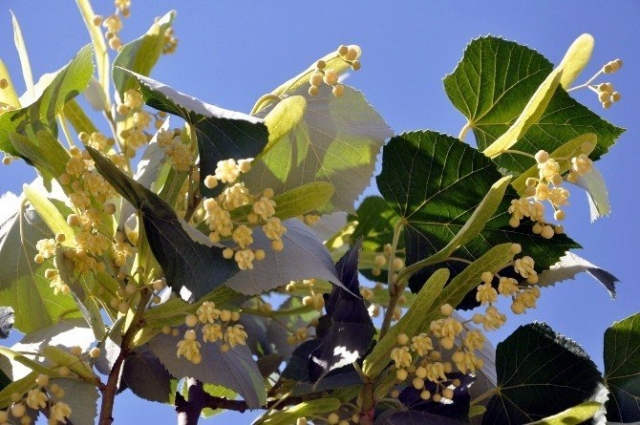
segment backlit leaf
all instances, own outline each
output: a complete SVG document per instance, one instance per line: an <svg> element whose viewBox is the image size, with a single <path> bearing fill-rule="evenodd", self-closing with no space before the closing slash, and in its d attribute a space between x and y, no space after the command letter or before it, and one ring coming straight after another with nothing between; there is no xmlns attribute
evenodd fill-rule
<svg viewBox="0 0 640 425"><path fill-rule="evenodd" d="M606 330L604 337L604 354L605 382L610 392L608 401L606 405L607 411L607 420L614 422L633 422L640 421L640 314L636 314L614 324Z"/></svg>
<svg viewBox="0 0 640 425"><path fill-rule="evenodd" d="M547 286L554 285L558 282L570 279L574 279L577 274L582 272L586 272L601 283L609 293L612 298L615 298L616 292L615 283L620 281L618 278L609 272L591 263L585 259L573 253L568 252L555 264L539 275L539 279L536 286Z"/></svg>
<svg viewBox="0 0 640 425"><path fill-rule="evenodd" d="M379 114L367 102L361 93L349 87L345 87L345 94L337 99L331 92L331 86L323 85L316 96L309 96L307 83L289 95L306 97L307 105L303 117L295 127L256 159L252 165L252 169L243 179L249 188L255 191L268 187L279 193L312 181L327 181L336 188L332 199L322 211L327 212L338 210L353 212L353 203L369 183L374 167L376 156L385 139L391 136L391 131ZM265 117L278 105L271 105L259 112L259 117Z"/></svg>

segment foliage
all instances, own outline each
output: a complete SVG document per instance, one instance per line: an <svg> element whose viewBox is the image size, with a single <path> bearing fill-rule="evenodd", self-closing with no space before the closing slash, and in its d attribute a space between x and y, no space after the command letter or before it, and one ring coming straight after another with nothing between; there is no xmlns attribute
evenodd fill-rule
<svg viewBox="0 0 640 425"><path fill-rule="evenodd" d="M222 410L263 409L256 423L402 424L421 423L578 423L592 420L639 421L640 327L637 315L614 324L605 334L605 370L602 374L577 343L538 323L521 327L493 350L485 334L502 326L509 316L496 307L499 296L510 300L511 315L534 308L543 288L587 271L615 295L615 276L569 251L581 247L561 227L569 192L583 187L590 195L593 219L610 212L603 179L592 163L603 158L623 132L571 97L571 90L587 87L595 91L605 108L620 99L611 85L595 83L600 74L618 71L622 61L611 61L585 84L570 87L590 59L594 39L586 34L577 38L558 67L528 47L490 36L473 40L443 85L452 103L469 120L458 137L425 130L394 134L362 93L341 83L340 74L361 69L359 46L341 46L257 101L250 114L222 109L149 78L157 61L176 48L173 11L156 21L145 35L125 45L120 38L121 19L130 13L125 2L116 2L117 12L104 20L93 13L89 0L77 0L91 40L66 66L19 97L4 66L0 67L0 147L7 163L22 159L40 175L19 196L9 193L0 198L0 261L13 266L0 269L0 338L5 338L14 327L25 335L20 344L0 348L0 423L24 423L43 415L56 422L111 424L116 394L128 389L144 400L175 405L181 423L193 424ZM383 161L376 181L380 194L356 202L371 178L379 151ZM24 68L28 69L28 56L15 18L16 45ZM81 93L99 113L86 109L76 99ZM463 141L471 129L478 147Z"/></svg>

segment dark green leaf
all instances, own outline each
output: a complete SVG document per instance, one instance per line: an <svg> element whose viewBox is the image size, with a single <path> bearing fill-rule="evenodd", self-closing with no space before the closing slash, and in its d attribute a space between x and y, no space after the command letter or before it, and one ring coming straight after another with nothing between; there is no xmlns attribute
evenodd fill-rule
<svg viewBox="0 0 640 425"><path fill-rule="evenodd" d="M604 356L605 380L610 392L607 406L607 420L615 422L633 422L640 421L640 314L636 314L614 324L606 330L604 337Z"/></svg>
<svg viewBox="0 0 640 425"><path fill-rule="evenodd" d="M183 287L187 288L197 299L213 290L227 280L238 271L236 263L223 258L222 253L223 248L216 246L209 246L204 243L206 238L203 234L199 241L193 239L195 232L191 234L188 225L179 219L173 209L157 195L126 175L111 162L91 147L86 147L94 160L98 171L116 190L140 212L146 235L155 258L162 267L168 284L175 291L179 291Z"/></svg>
<svg viewBox="0 0 640 425"><path fill-rule="evenodd" d="M48 189L49 187L50 179L58 177L66 171L65 166L71 156L47 127L46 129L38 130L34 137L29 138L17 133L9 133L9 139L14 149L18 152L20 156L31 164L40 172Z"/></svg>
<svg viewBox="0 0 640 425"><path fill-rule="evenodd" d="M135 78L122 71L124 69L129 70L142 75L148 76L160 57L165 43L165 33L171 26L175 18L176 14L172 11L156 21L149 29L146 34L131 42L126 44L119 51L113 63L113 78L115 87L121 97L126 90L138 87Z"/></svg>
<svg viewBox="0 0 640 425"><path fill-rule="evenodd" d="M165 403L169 402L171 395L171 375L157 357L146 347L140 347L134 354L130 355L125 359L122 378L130 390L138 396L147 400Z"/></svg>
<svg viewBox="0 0 640 425"><path fill-rule="evenodd" d="M183 325L179 336L159 334L149 341L149 346L151 350L160 360L171 374L178 378L193 377L206 384L210 383L226 387L233 390L242 396L250 408L256 408L264 404L266 400L266 395L262 377L249 349L247 346L239 345L226 351L222 351L222 342L218 341L214 343L202 341L200 334L197 341L201 344L200 352L203 360L197 365L183 358L178 358L176 354L177 345L186 329Z"/></svg>
<svg viewBox="0 0 640 425"><path fill-rule="evenodd" d="M468 119L480 149L484 150L512 125L538 87L551 72L553 67L549 61L536 51L512 42L493 37L483 37L471 42L465 51L463 58L454 71L444 79L445 91L456 108L462 112ZM562 88L558 88L551 100L544 115L537 124L533 124L525 134L511 149L534 154L541 149L552 152L566 142L584 133L595 133L598 137L598 144L590 157L595 160L605 154L624 130L610 124L571 98ZM499 165L517 173L523 172L535 163L533 159L522 155L502 154L497 160Z"/></svg>
<svg viewBox="0 0 640 425"><path fill-rule="evenodd" d="M232 158L237 159L253 158L264 148L268 140L268 130L261 119L238 112L226 110L203 102L197 99L179 92L170 87L151 79L132 72L127 72L130 76L134 77L139 83L147 104L155 109L173 114L181 117L195 128L200 156L200 167L202 176L214 174L218 161ZM213 189L206 188L203 178L199 189L201 193L208 197L216 196L224 189L224 185L219 185Z"/></svg>
<svg viewBox="0 0 640 425"><path fill-rule="evenodd" d="M496 363L499 391L489 400L482 424L521 424L541 419L574 406L592 398L602 389L601 376L595 365L577 343L552 331L545 323L536 323L520 327L504 341L498 344L496 352Z"/></svg>
<svg viewBox="0 0 640 425"><path fill-rule="evenodd" d="M83 91L86 87L93 73L92 54L91 46L87 45L80 50L73 60L58 72L36 101L27 107L4 113L0 115L0 150L15 156L21 156L20 152L13 147L9 139L10 133L19 133L29 137L34 136L38 130L49 129L55 133L56 123L56 114L61 111L65 104Z"/></svg>
<svg viewBox="0 0 640 425"><path fill-rule="evenodd" d="M463 421L440 415L423 411L407 410L409 411L389 410L381 414L375 421L374 425L407 425L428 424L451 425L464 425L470 423L467 421Z"/></svg>
<svg viewBox="0 0 640 425"><path fill-rule="evenodd" d="M385 199L405 221L404 239L407 265L429 257L445 247L466 223L494 183L502 177L494 163L475 149L452 137L428 131L401 134L393 139L384 147L382 171L377 180L380 191ZM580 246L564 235L555 235L550 241L532 233L530 221L514 229L508 224L509 218L508 208L512 199L518 198L517 193L509 187L494 216L486 224L480 234L455 252L454 256L473 262L493 246L507 242L522 244L536 263L536 268L541 271L556 263L567 250ZM429 267L412 277L409 284L413 292L417 292L435 268ZM447 262L454 276L464 267L460 262Z"/></svg>

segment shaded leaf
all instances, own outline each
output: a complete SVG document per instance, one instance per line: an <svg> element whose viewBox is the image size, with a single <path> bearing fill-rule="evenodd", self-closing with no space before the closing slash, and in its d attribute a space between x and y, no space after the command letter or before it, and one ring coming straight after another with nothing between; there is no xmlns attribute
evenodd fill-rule
<svg viewBox="0 0 640 425"><path fill-rule="evenodd" d="M176 12L172 11L155 21L146 34L124 45L119 51L113 63L113 79L115 87L121 98L127 89L137 88L137 83L135 78L123 71L128 70L143 75L148 76L160 57L165 44L165 33L171 26L176 16Z"/></svg>
<svg viewBox="0 0 640 425"><path fill-rule="evenodd" d="M94 149L87 146L88 151L94 160L98 171L116 190L140 212L146 235L155 258L162 267L167 283L174 291L179 292L182 287L187 288L197 299L210 292L238 271L237 263L225 260L222 255L223 248L216 246L208 246L203 243L204 237L197 241L192 236L197 231L179 219L172 207L154 193L129 177Z"/></svg>
<svg viewBox="0 0 640 425"><path fill-rule="evenodd" d="M337 210L352 212L354 202L369 183L374 167L376 156L385 139L393 134L382 118L367 102L361 93L349 87L345 87L345 94L339 98L333 96L330 86L324 85L319 88L319 93L315 96L308 95L308 82L288 95L306 97L307 106L302 118L292 130L271 145L270 149L259 156L252 165L252 170L244 176L243 180L253 192L268 187L279 193L313 181L326 181L332 184L335 189L332 199L321 211L326 212ZM273 110L278 111L277 104L266 107L258 115L265 118Z"/></svg>
<svg viewBox="0 0 640 425"><path fill-rule="evenodd" d="M203 102L195 98L179 92L168 86L154 80L132 72L126 72L138 81L147 104L155 109L177 115L193 126L196 133L200 158L200 170L202 176L214 174L218 161L225 160L230 158L237 159L253 158L265 147L268 141L268 132L266 126L261 119L238 112L227 110ZM200 191L204 196L211 197L218 195L224 189L224 185L219 185L212 189L206 187L202 178L200 186ZM256 193L265 188L261 186Z"/></svg>
<svg viewBox="0 0 640 425"><path fill-rule="evenodd" d="M59 398L54 394L50 394L51 399L55 401L61 401L68 404L71 409L71 415L68 420L74 424L94 424L98 413L97 407L97 403L99 396L98 390L94 384L79 381L74 379L57 378L53 378L49 381L51 385L56 384L65 391L65 397Z"/></svg>
<svg viewBox="0 0 640 425"><path fill-rule="evenodd" d="M607 411L607 420L614 422L631 422L640 421L640 314L636 314L616 323L605 331L604 340L604 363L606 384L610 392L608 401L606 405Z"/></svg>
<svg viewBox="0 0 640 425"><path fill-rule="evenodd" d="M405 221L404 239L406 254L406 263L410 265L427 258L442 250L464 227L492 188L502 177L495 164L475 149L451 137L428 131L401 134L393 139L384 147L382 171L377 180L380 191L385 199ZM513 189L507 188L506 193L492 218L486 222L480 234L455 251L455 256L473 262L493 246L506 242L517 243L527 247L527 254L534 258L537 268L541 271L556 263L565 252L579 246L565 235L556 235L550 241L532 233L531 222L524 222L520 227L513 229L508 223L510 216L508 210L511 200L519 198ZM409 282L411 290L416 293L436 266L431 266L414 275ZM444 262L454 276L465 266L459 262ZM472 301L467 307L475 306Z"/></svg>
<svg viewBox="0 0 640 425"><path fill-rule="evenodd" d="M297 405L291 407L283 411L274 410L269 412L271 416L267 417L262 417L259 423L265 425L288 425L293 423L300 417L310 417L323 416L340 408L341 404L340 400L333 398L325 398L327 397L303 402Z"/></svg>
<svg viewBox="0 0 640 425"><path fill-rule="evenodd" d="M398 400L409 409L412 411L420 411L440 415L444 417L464 423L468 422L471 398L469 390L474 384L474 379L471 375L467 375L460 373L451 373L446 375L448 380L458 379L462 383L457 387L453 388L454 394L452 400L446 399L444 401L436 402L431 399L427 402L419 396L424 389L433 394L441 392L440 384L448 388L451 382L445 382L437 384L427 380L426 379L424 388L419 390L411 386L407 386L399 395Z"/></svg>
<svg viewBox="0 0 640 425"><path fill-rule="evenodd" d="M465 51L463 58L454 71L444 79L445 90L452 103L468 118L480 151L485 149L508 130L518 117L539 86L552 71L552 64L536 51L512 42L493 37L482 37L471 42ZM537 123L533 124L511 149L534 155L539 150L554 151L567 141L585 133L598 134L598 144L590 157L596 160L606 153L623 131L607 122L571 98L562 88L558 88L549 103L544 114ZM536 162L528 156L505 153L496 159L500 166L517 173L525 171Z"/></svg>
<svg viewBox="0 0 640 425"><path fill-rule="evenodd" d="M137 396L152 401L163 403L168 403L171 396L171 375L157 357L146 347L140 347L131 355L127 356L124 363L122 377L127 386Z"/></svg>
<svg viewBox="0 0 640 425"><path fill-rule="evenodd" d="M363 242L359 239L341 259L336 266L339 278L348 291L336 286L325 300L326 318L332 322L324 335L319 335L322 343L309 355L309 377L311 382L315 383L331 371L351 364L363 356L370 346L375 330L364 300L354 295L359 293L358 268L358 256Z"/></svg>
<svg viewBox="0 0 640 425"><path fill-rule="evenodd" d="M13 327L14 321L15 321L13 308L9 307L0 306L0 339L4 339L8 338L10 332Z"/></svg>
<svg viewBox="0 0 640 425"><path fill-rule="evenodd" d="M56 129L56 114L61 111L65 104L84 90L93 74L92 55L91 45L87 45L81 49L71 62L59 71L34 103L19 109L3 113L0 117L0 150L15 156L21 156L19 152L12 146L8 136L12 133L18 133L32 137L38 130L47 128Z"/></svg>
<svg viewBox="0 0 640 425"><path fill-rule="evenodd" d="M11 263L12 267L0 267L0 297L2 305L12 307L15 314L15 327L23 333L28 333L51 325L57 322L63 313L73 312L76 308L74 301L70 296L62 294L55 295L48 279L44 277L45 269L53 267L52 260L48 259L43 264L36 264L34 258L38 251L35 246L39 240L55 236L35 210L26 207L19 198L12 194L4 194L0 200L0 257L6 265ZM78 317L80 313L72 313L71 317Z"/></svg>
<svg viewBox="0 0 640 425"><path fill-rule="evenodd" d="M253 249L264 249L266 254L265 259L261 261L254 261L254 270L244 270L237 273L227 281L225 285L239 292L249 295L259 294L294 281L313 278L334 282L339 285L341 284L336 273L334 264L329 253L322 243L306 225L297 219L293 219L282 222L288 231L282 237L284 249L278 253L270 248L271 242L261 230L256 229L253 234L254 240Z"/></svg>
<svg viewBox="0 0 640 425"><path fill-rule="evenodd" d="M609 272L591 263L585 259L571 252L567 252L558 262L539 275L539 279L536 286L547 286L554 285L558 282L570 279L574 279L577 274L582 272L586 272L600 282L608 291L611 298L615 298L616 294L615 283L620 280Z"/></svg>
<svg viewBox="0 0 640 425"><path fill-rule="evenodd" d="M180 336L167 335L160 333L149 341L149 348L160 360L171 374L177 378L193 377L206 384L210 383L226 387L233 390L242 396L250 408L256 408L266 403L266 394L262 377L249 349L247 346L239 345L226 351L222 350L220 340L215 343L204 343L198 334L198 340L201 344L202 362L196 365L183 358L178 358L176 354L178 343L181 339L186 327L182 326Z"/></svg>
<svg viewBox="0 0 640 425"><path fill-rule="evenodd" d="M581 348L573 341L552 331L545 323L536 323L519 327L504 341L498 344L496 352L496 362L499 392L490 399L482 424L519 424L541 419L569 408L595 397L601 386L602 378L595 365Z"/></svg>
<svg viewBox="0 0 640 425"><path fill-rule="evenodd" d="M388 410L378 417L374 423L376 425L406 425L425 424L456 425L462 425L470 423L467 421L463 421L425 411L418 411L412 410L406 411L392 410Z"/></svg>

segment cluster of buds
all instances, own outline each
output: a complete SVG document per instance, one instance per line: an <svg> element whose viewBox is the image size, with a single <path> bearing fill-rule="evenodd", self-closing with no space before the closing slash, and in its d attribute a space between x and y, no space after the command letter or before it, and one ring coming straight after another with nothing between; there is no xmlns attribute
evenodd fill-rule
<svg viewBox="0 0 640 425"><path fill-rule="evenodd" d="M237 161L233 159L218 161L217 167L214 174L205 177L204 183L206 187L212 189L222 183L228 185L218 197L206 199L203 204L205 211L205 221L208 225L210 230L209 237L211 241L218 242L223 237L231 237L236 246L224 249L223 256L228 259L234 258L241 270L253 269L253 260L264 260L266 253L261 249L252 250L250 246L253 242L253 230L249 225L262 224L261 229L271 242L271 248L275 251L281 251L284 247L282 237L287 231L279 218L275 216L276 203L273 199L274 193L272 189L268 188L256 195L252 194L243 182L236 182L240 175L250 170L252 159L242 159ZM251 211L247 217L247 224L234 222L231 216L231 212L246 205L251 205Z"/></svg>
<svg viewBox="0 0 640 425"><path fill-rule="evenodd" d="M131 0L114 0L116 9L114 13L105 18L99 15L94 15L92 23L96 26L102 25L105 29L105 37L108 41L109 47L113 50L120 50L123 45L121 40L119 34L123 27L123 23L122 18L128 18L130 15Z"/></svg>
<svg viewBox="0 0 640 425"><path fill-rule="evenodd" d="M119 135L123 141L123 150L126 157L133 158L136 154L136 150L150 142L151 136L144 130L151 125L152 115L142 109L144 105L143 97L139 90L131 89L127 89L123 95L122 102L117 105L117 112L126 118L126 129L122 130ZM155 122L156 127L161 120L157 114Z"/></svg>
<svg viewBox="0 0 640 425"><path fill-rule="evenodd" d="M157 143L160 148L164 149L165 154L171 159L171 166L175 171L184 172L190 171L194 165L194 148L192 144L187 141L183 141L182 136L181 138L182 133L180 129L176 128L175 129L165 130L159 130L156 136Z"/></svg>
<svg viewBox="0 0 640 425"><path fill-rule="evenodd" d="M385 267L391 274L396 273L404 268L405 264L403 259L397 256L392 259L391 260L392 248L391 244L385 244L383 248L383 252L375 256L374 261L374 266L372 269L372 276L380 276Z"/></svg>
<svg viewBox="0 0 640 425"><path fill-rule="evenodd" d="M72 412L70 406L60 400L65 396L65 391L57 383L50 383L49 375L41 374L35 380L35 386L23 394L17 393L11 394L12 405L6 410L0 410L0 424L19 423L22 425L29 425L33 423L32 417L27 409L32 409L33 411L48 410L49 424L66 423Z"/></svg>
<svg viewBox="0 0 640 425"><path fill-rule="evenodd" d="M618 102L621 98L621 94L617 91L614 90L613 84L609 82L605 82L597 85L593 87L595 91L598 95L598 100L600 101L603 108L607 109L611 107L613 103Z"/></svg>
<svg viewBox="0 0 640 425"><path fill-rule="evenodd" d="M565 179L570 182L576 182L579 176L589 173L593 168L592 160L587 156L595 149L592 143L584 142L570 157L553 158L544 150L539 151L535 156L539 174L538 178L531 177L526 180L526 186L524 196L518 199L512 200L508 211L511 215L509 223L514 228L519 226L524 217L530 218L534 223L532 230L534 234L538 234L547 239L551 239L555 233L563 233L563 227L559 225L552 226L545 220L544 201L550 203L554 211L554 219L561 222L566 216L565 211L560 208L568 203L569 192L563 185ZM564 179L561 173L563 162L567 162L569 170Z"/></svg>
<svg viewBox="0 0 640 425"><path fill-rule="evenodd" d="M314 72L310 75L309 80L310 86L308 90L309 95L314 96L319 93L319 87L325 84L332 87L332 94L336 97L341 97L344 93L345 89L343 85L339 83L339 74L334 69L328 68L325 60L317 60ZM361 68L360 60L358 60L359 52L354 46L341 45L337 50L337 57L348 63L355 72Z"/></svg>
<svg viewBox="0 0 640 425"><path fill-rule="evenodd" d="M233 324L240 319L240 312L216 308L215 303L209 301L205 302L197 309L196 314L190 314L185 317L185 323L188 328L184 334L184 339L177 343L177 357L183 357L195 364L199 364L203 360L200 352L201 344L197 337L196 328L200 329L202 343L222 341L221 350L226 351L238 345L246 345L247 334L244 330L243 326L239 324ZM171 334L176 335L178 329L172 329L166 325L161 331L165 334Z"/></svg>
<svg viewBox="0 0 640 425"><path fill-rule="evenodd" d="M462 384L456 379L451 379L446 375L454 372L454 368L463 373L473 372L483 366L483 360L474 354L483 347L486 337L478 330L469 330L465 332L464 325L452 316L453 308L449 303L440 307L443 318L431 322L429 333L422 333L411 338L405 334L399 334L396 341L398 345L392 350L390 356L395 364L397 381L403 382L411 378L411 385L417 390L421 391L420 396L423 400L431 400L435 402L440 402L444 399L452 400L454 389ZM449 351L455 348L454 340L460 341L460 345L453 354L450 361L443 361L443 350ZM435 342L440 346L440 350L434 349ZM432 385L427 386L427 382L431 381ZM427 387L436 389L430 391Z"/></svg>

